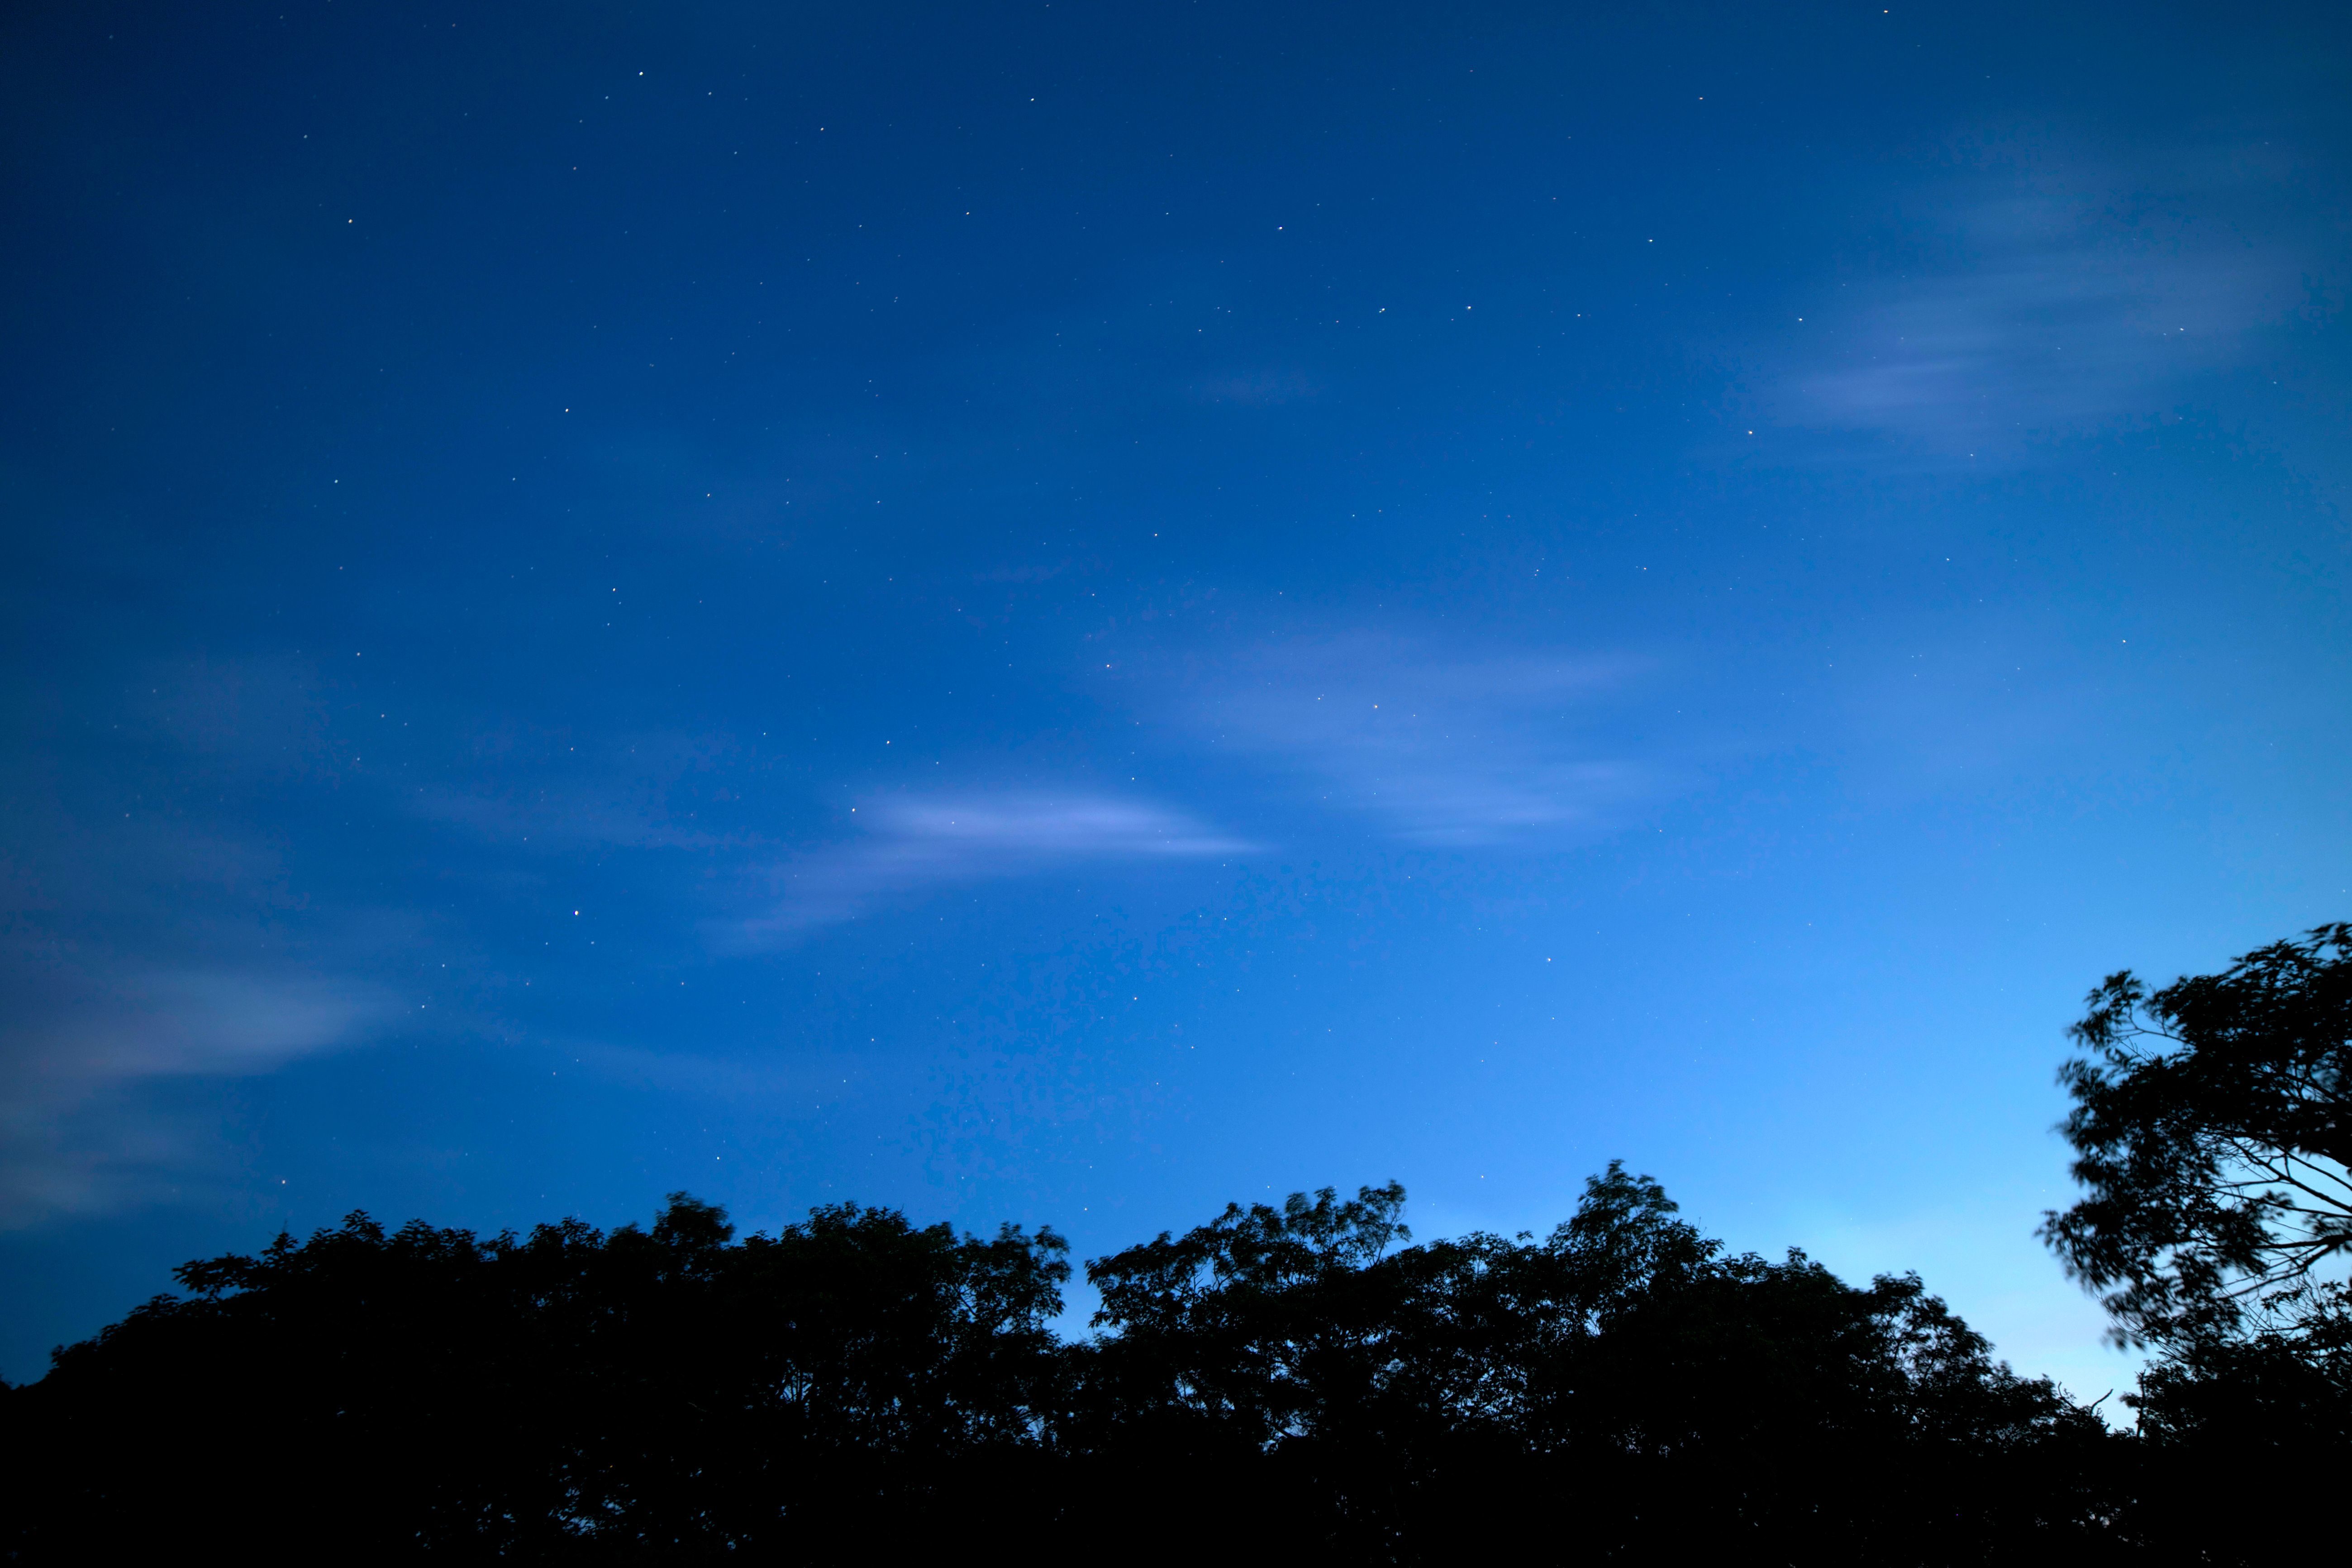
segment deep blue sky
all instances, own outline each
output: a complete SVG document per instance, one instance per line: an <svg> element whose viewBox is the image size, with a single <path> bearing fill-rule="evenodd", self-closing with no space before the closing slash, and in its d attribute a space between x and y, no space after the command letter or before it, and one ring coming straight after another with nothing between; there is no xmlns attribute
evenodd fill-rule
<svg viewBox="0 0 2352 1568"><path fill-rule="evenodd" d="M572 1214L617 1224L685 1186L767 1226L846 1197L971 1225L1050 1221L1089 1254L1290 1188L1403 1179L1421 1233L1549 1226L1612 1156L1658 1175L1700 1223L1746 1247L1803 1245L1847 1273L1915 1266L2019 1363L2094 1395L2128 1373L2030 1231L2067 1194L2052 1074L2084 991L2126 964L2163 978L2352 910L2346 512L2352 479L2347 27L2338 6L593 5L430 8L336 4L27 7L6 22L0 471L6 683L0 780L0 1373L13 1378L166 1283L169 1263L369 1211L493 1228Z"/></svg>

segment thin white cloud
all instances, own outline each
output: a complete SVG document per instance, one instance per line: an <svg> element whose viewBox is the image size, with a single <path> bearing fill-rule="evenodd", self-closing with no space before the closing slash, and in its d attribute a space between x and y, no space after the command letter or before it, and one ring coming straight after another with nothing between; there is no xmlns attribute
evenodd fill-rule
<svg viewBox="0 0 2352 1568"><path fill-rule="evenodd" d="M312 910L288 873L286 840L257 823L238 823L232 799L267 822L287 789L343 784L356 777L354 751L333 743L323 696L331 683L294 660L158 663L139 671L126 718L96 754L57 733L0 766L14 811L0 836L0 1228L122 1206L211 1185L236 1163L222 1130L218 1087L353 1044L398 1009L380 987L347 972L373 965L394 936L383 911L361 921ZM169 794L126 795L109 775L132 757L171 783Z"/></svg>
<svg viewBox="0 0 2352 1568"><path fill-rule="evenodd" d="M2274 211L2284 192L2277 172L2208 155L2164 177L2137 179L2049 156L1952 188L1943 209L1908 225L1889 265L1825 288L1790 329L1791 361L1763 380L1764 416L1786 426L1865 435L1936 461L1988 462L2013 457L2027 442L2165 410L2198 377L2245 363L2259 352L2258 335L2306 306L2308 251Z"/></svg>
<svg viewBox="0 0 2352 1568"><path fill-rule="evenodd" d="M858 808L859 838L799 858L772 871L780 898L768 912L733 927L731 937L745 945L767 945L938 888L1013 876L1073 863L1202 858L1245 851L1251 845L1157 805L1103 795L1010 794L884 801Z"/></svg>
<svg viewBox="0 0 2352 1568"><path fill-rule="evenodd" d="M1651 770L1595 742L1585 722L1593 702L1621 687L1630 670L1624 661L1536 655L1463 658L1404 639L1358 633L1288 640L1213 666L1184 685L1173 699L1181 719L1202 742L1275 767L1309 788L1315 804L1372 816L1395 838L1429 846L1495 844L1601 827L1654 780Z"/></svg>
<svg viewBox="0 0 2352 1568"><path fill-rule="evenodd" d="M371 991L309 977L219 970L83 966L49 951L17 947L0 960L12 1007L0 1034L0 1228L24 1226L58 1213L97 1212L171 1191L216 1160L216 1133L198 1131L142 1093L172 1080L253 1076L346 1044L387 1005Z"/></svg>

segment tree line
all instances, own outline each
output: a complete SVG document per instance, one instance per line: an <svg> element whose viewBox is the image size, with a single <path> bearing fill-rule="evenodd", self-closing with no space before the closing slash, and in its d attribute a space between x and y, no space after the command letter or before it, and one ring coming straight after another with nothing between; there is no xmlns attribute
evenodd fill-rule
<svg viewBox="0 0 2352 1568"><path fill-rule="evenodd" d="M2333 926L2152 994L2124 973L2095 991L2065 1073L2082 1201L2043 1227L2064 1265L2105 1299L2119 1337L2152 1351L2125 1432L2045 1380L2020 1377L1912 1274L1849 1284L1802 1255L1734 1254L1683 1219L1659 1183L1612 1163L1551 1233L1412 1240L1398 1184L1249 1205L1084 1264L1101 1305L1082 1342L1053 1332L1073 1268L1051 1229L971 1236L883 1209L832 1205L776 1233L738 1238L723 1210L677 1193L650 1225L601 1231L574 1219L494 1236L369 1219L177 1269L180 1287L55 1357L39 1383L0 1391L0 1553L30 1563L143 1552L576 1562L840 1562L929 1554L1362 1563L1650 1561L1704 1553L1802 1564L1984 1563L2093 1553L2147 1562L2236 1563L2277 1555L2297 1511L2325 1506L2352 1454L2352 1316L2345 1288L2352 928Z"/></svg>

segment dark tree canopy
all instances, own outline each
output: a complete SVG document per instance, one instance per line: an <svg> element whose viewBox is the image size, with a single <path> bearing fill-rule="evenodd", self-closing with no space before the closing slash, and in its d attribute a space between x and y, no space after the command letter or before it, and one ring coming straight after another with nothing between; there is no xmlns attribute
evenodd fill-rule
<svg viewBox="0 0 2352 1568"><path fill-rule="evenodd" d="M2087 1192L2072 1209L2047 1216L2042 1233L2074 1275L2102 1294L2118 1340L2155 1352L2127 1403L2137 1411L2138 1514L2192 1561L2225 1560L2280 1533L2258 1501L2332 1495L2352 1460L2352 1305L2344 1284L2352 1200L2352 926L2336 923L2246 954L2221 973L2187 977L2150 994L2128 971L2108 977L2071 1034L2085 1052L2061 1069L2075 1105L2061 1129L2078 1153L2073 1171Z"/></svg>
<svg viewBox="0 0 2352 1568"><path fill-rule="evenodd" d="M975 1237L846 1205L738 1242L722 1212L677 1194L650 1229L600 1233L575 1221L495 1237L367 1220L180 1270L187 1296L159 1298L57 1360L40 1384L0 1393L6 1443L5 1550L26 1563L173 1552L226 1540L247 1562L359 1556L476 1560L838 1562L1069 1552L1135 1561L1443 1563L1494 1554L1548 1563L1692 1557L1815 1563L1985 1563L2116 1540L2117 1439L2047 1383L2017 1378L1912 1276L1850 1286L1802 1257L1730 1256L1680 1217L1657 1184L1612 1165L1549 1237L1480 1235L1410 1246L1397 1185L1244 1208L1088 1264L1102 1302L1093 1340L1065 1344L1047 1331L1070 1271L1051 1232Z"/></svg>
<svg viewBox="0 0 2352 1568"><path fill-rule="evenodd" d="M987 1241L848 1205L816 1210L806 1223L734 1245L722 1211L677 1194L652 1227L604 1234L574 1220L489 1238L413 1223L389 1234L362 1214L299 1243L283 1236L265 1254L192 1262L176 1272L191 1296L156 1298L93 1340L58 1352L47 1379L7 1394L11 1541L21 1561L88 1561L92 1541L160 1549L187 1539L234 1539L275 1562L310 1549L550 1560L694 1556L719 1548L783 1552L797 1540L842 1538L878 1518L924 1516L941 1486L989 1484L991 1461L1027 1458L1058 1348L1046 1328L1068 1273L1058 1237L1006 1228Z"/></svg>
<svg viewBox="0 0 2352 1568"><path fill-rule="evenodd" d="M2306 1334L2344 1315L2343 1267L2352 1247L2352 925L2336 924L2248 953L2221 973L2187 977L2151 994L2128 970L2111 976L2090 995L2088 1015L2069 1032L2084 1051L2061 1070L2075 1105L2062 1130L2078 1154L2073 1171L2087 1194L2065 1213L2049 1215L2042 1233L2073 1274L2101 1292L2120 1340L2178 1352L2252 1337Z"/></svg>
<svg viewBox="0 0 2352 1568"><path fill-rule="evenodd" d="M1576 1215L1543 1238L1482 1234L1388 1251L1402 1194L1395 1186L1253 1208L1088 1264L1108 1335L1081 1363L1084 1445L1116 1460L1199 1466L1202 1455L1250 1455L1259 1484L1317 1499L1318 1543L1354 1561L1387 1561L1402 1542L1437 1562L1495 1554L1567 1562L1756 1554L1811 1563L1969 1562L2060 1549L2094 1532L2086 1497L2110 1443L2101 1424L2044 1382L2018 1379L1913 1276L1851 1287L1804 1258L1730 1257L1682 1219L1655 1181L1612 1167L1591 1180ZM1542 1541L1521 1540L1531 1517L1546 1521Z"/></svg>

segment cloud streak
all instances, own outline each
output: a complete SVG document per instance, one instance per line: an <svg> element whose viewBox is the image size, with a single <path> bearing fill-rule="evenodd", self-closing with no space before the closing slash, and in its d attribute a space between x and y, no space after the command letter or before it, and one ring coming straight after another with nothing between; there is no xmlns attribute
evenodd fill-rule
<svg viewBox="0 0 2352 1568"><path fill-rule="evenodd" d="M1804 315L1792 359L1763 383L1765 416L1787 426L1866 435L1937 459L1980 462L2011 457L2028 442L2165 408L2195 378L2245 363L2256 351L2255 335L2305 306L2307 247L2294 242L2267 213L2278 177L2209 154L2171 180L2176 194L2158 195L2116 172L2058 166L1977 185L1916 226L1895 266L1842 287Z"/></svg>
<svg viewBox="0 0 2352 1568"><path fill-rule="evenodd" d="M1179 721L1203 744L1266 766L1308 790L1313 805L1370 818L1389 837L1422 846L1471 846L1520 842L1601 828L1654 782L1654 771L1598 745L1588 721L1591 706L1621 687L1631 671L1626 661L1547 655L1455 657L1407 639L1366 633L1289 639L1217 664L1181 687L1171 700Z"/></svg>
<svg viewBox="0 0 2352 1568"><path fill-rule="evenodd" d="M216 1087L356 1044L399 1010L383 986L352 973L377 965L394 921L319 910L289 872L289 828L320 793L362 779L327 721L327 682L290 658L155 665L136 670L123 720L94 739L52 729L0 769L0 795L10 805L0 838L0 1228L26 1226L58 1213L93 1213L178 1194L215 1180L234 1159L222 1137ZM154 783L126 792L109 776L127 767Z"/></svg>
<svg viewBox="0 0 2352 1568"><path fill-rule="evenodd" d="M802 856L770 871L780 896L767 912L730 928L730 944L756 948L787 942L805 932L940 889L1083 863L1136 863L1206 858L1246 851L1252 845L1158 805L1097 794L1005 794L887 801L859 808L861 838Z"/></svg>
<svg viewBox="0 0 2352 1568"><path fill-rule="evenodd" d="M20 1226L58 1213L84 1213L113 1208L173 1189L211 1162L217 1133L187 1125L142 1092L176 1080L248 1077L345 1045L390 1006L372 990L309 976L203 968L87 967L20 945L0 959L11 1015L0 1032L0 1227Z"/></svg>

